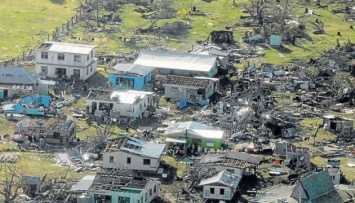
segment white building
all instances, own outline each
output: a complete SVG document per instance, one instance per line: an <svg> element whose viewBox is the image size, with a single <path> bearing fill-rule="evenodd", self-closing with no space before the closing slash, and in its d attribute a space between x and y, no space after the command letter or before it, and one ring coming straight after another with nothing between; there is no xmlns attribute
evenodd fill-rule
<svg viewBox="0 0 355 203"><path fill-rule="evenodd" d="M142 171L151 171L153 172L158 170L163 154L165 150L165 145L163 144L152 143L144 141L129 137L120 137L110 141L103 152L103 160L102 164L103 168L108 169L122 169Z"/></svg>
<svg viewBox="0 0 355 203"><path fill-rule="evenodd" d="M122 91L112 91L96 90L92 90L87 97L86 104L88 106L90 114L94 114L99 117L102 114L113 116L114 112L120 116L129 117L135 119L144 117L148 117L152 111L149 110L155 107L154 98L154 92L149 92L132 90Z"/></svg>
<svg viewBox="0 0 355 203"><path fill-rule="evenodd" d="M236 191L241 178L233 174L226 171L221 171L216 175L212 177L205 179L204 179L200 182L199 186L203 186L203 198L209 199L224 200L231 200L233 197Z"/></svg>
<svg viewBox="0 0 355 203"><path fill-rule="evenodd" d="M97 62L94 51L95 45L90 45L69 43L55 42L44 42L36 48L35 67L35 72L43 77L56 78L74 78L82 80L86 80L97 71Z"/></svg>
<svg viewBox="0 0 355 203"><path fill-rule="evenodd" d="M185 98L189 102L194 103L198 103L204 100L208 100L213 94L219 90L219 79L215 78L199 77L187 77L181 76L167 75L163 84L165 88L165 97L174 101L178 101Z"/></svg>

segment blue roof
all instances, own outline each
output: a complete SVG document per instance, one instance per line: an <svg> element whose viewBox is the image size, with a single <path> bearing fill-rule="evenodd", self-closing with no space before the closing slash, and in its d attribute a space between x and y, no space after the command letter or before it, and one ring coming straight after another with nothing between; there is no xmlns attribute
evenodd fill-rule
<svg viewBox="0 0 355 203"><path fill-rule="evenodd" d="M16 105L10 105L4 106L4 112L7 113L16 113L23 114L40 115L44 115L44 111L40 110L40 106L45 106L43 107L48 108L50 105L50 97L45 95L42 95L36 96L33 95L31 96L22 97Z"/></svg>
<svg viewBox="0 0 355 203"><path fill-rule="evenodd" d="M160 158L160 157L163 153L165 149L165 145L163 144L153 143L145 141L144 141L130 137L122 137L122 136L115 139L111 140L106 147L105 151L103 152L108 152L123 151L141 156L153 158Z"/></svg>
<svg viewBox="0 0 355 203"><path fill-rule="evenodd" d="M0 83L7 84L36 84L38 81L40 77L36 74L32 72L26 70L22 68L16 67L0 67Z"/></svg>

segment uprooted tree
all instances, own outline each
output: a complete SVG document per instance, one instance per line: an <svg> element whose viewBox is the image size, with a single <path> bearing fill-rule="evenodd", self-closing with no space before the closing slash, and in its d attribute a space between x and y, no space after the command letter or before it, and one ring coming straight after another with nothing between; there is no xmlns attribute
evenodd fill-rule
<svg viewBox="0 0 355 203"><path fill-rule="evenodd" d="M0 195L2 195L4 200L4 203L9 203L14 201L19 195L20 190L23 188L23 182L24 171L22 167L22 166L15 164L1 163L0 169L0 173L2 173L3 177L0 181Z"/></svg>

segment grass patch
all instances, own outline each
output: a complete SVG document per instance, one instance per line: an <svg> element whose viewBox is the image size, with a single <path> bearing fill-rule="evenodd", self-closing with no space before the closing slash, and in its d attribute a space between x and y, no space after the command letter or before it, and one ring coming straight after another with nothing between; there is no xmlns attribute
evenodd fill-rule
<svg viewBox="0 0 355 203"><path fill-rule="evenodd" d="M177 175L181 177L182 176L186 173L186 164L184 163L179 163L174 157L170 156L164 156L163 159L166 163L176 168L177 168Z"/></svg>
<svg viewBox="0 0 355 203"><path fill-rule="evenodd" d="M22 52L28 53L30 49L34 47L39 42L47 39L49 34L51 35L53 31L57 27L61 27L62 23L64 23L76 13L74 9L79 5L79 1L71 0L62 1L62 3L57 3L51 0L33 0L29 1L23 0L0 0L0 39L0 61L16 57L19 55L22 56Z"/></svg>

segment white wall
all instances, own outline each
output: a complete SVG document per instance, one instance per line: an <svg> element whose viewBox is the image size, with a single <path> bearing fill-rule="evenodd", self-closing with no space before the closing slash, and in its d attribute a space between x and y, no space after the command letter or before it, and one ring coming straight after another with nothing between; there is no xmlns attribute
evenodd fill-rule
<svg viewBox="0 0 355 203"><path fill-rule="evenodd" d="M103 153L103 168L114 168L125 169L138 170L155 171L157 170L160 164L160 160L158 159L143 157L124 152L120 151L116 152L111 152ZM150 165L143 165L143 159L150 159ZM131 164L127 164L127 157L131 157ZM110 156L114 156L114 160L111 164L110 162Z"/></svg>
<svg viewBox="0 0 355 203"><path fill-rule="evenodd" d="M36 52L36 58L35 71L38 75L42 73L42 71L41 67L43 66L48 67L48 72L47 77L55 78L57 77L55 73L55 68L65 68L66 70L66 75L67 75L69 79L73 74L73 70L75 69L79 69L80 71L80 78L81 80L85 80L95 73L97 69L97 60L89 54L89 60L87 60L87 54L80 54L64 53L64 60L58 60L58 53L56 52L48 52L48 59L42 59L41 56L41 52L43 52L39 50L37 51ZM74 55L80 55L81 61L79 62L74 61Z"/></svg>
<svg viewBox="0 0 355 203"><path fill-rule="evenodd" d="M99 103L112 103L114 108L119 111L120 111L120 116L129 117L139 117L140 113L143 115L146 110L147 110L149 105L153 105L153 95L147 95L136 104L133 104L117 103L113 101L104 101L88 99L86 101L86 105L89 105L90 107L90 111L91 113L92 103L95 102L97 103L97 110L99 106ZM149 103L148 100L148 96L149 98ZM142 106L142 109L139 107Z"/></svg>
<svg viewBox="0 0 355 203"><path fill-rule="evenodd" d="M207 185L203 187L203 197L207 199L211 199L226 200L231 200L234 195L235 190L229 187L223 186L217 186ZM224 189L224 194L220 194L220 189ZM211 194L211 188L214 188L214 194Z"/></svg>

